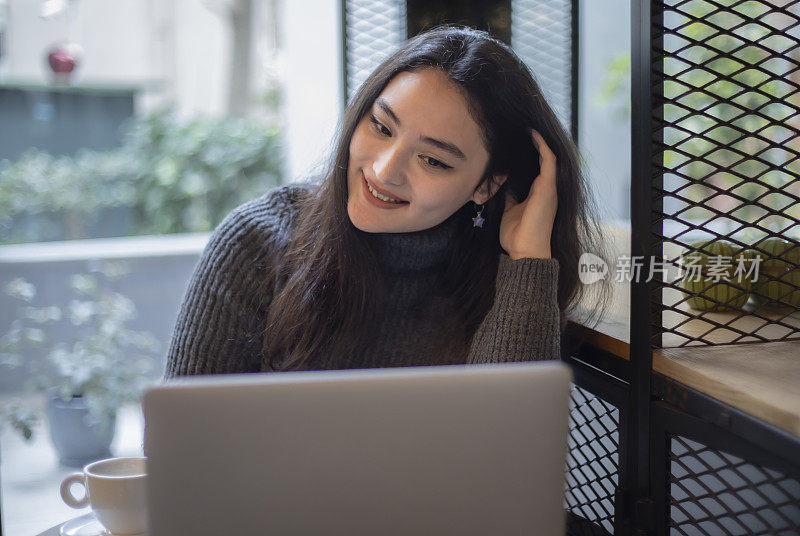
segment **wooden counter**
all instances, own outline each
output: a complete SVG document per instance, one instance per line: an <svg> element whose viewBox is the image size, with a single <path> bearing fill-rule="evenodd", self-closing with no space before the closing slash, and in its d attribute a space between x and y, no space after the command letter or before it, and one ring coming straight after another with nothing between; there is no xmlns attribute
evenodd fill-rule
<svg viewBox="0 0 800 536"><path fill-rule="evenodd" d="M776 342L699 347L663 348L653 352L653 370L800 437L800 341Z"/></svg>
<svg viewBox="0 0 800 536"><path fill-rule="evenodd" d="M676 330L680 333L664 333L661 346L653 351L653 370L661 374L800 437L800 333L791 333L800 326L800 312L789 309L759 309L750 304L744 308L747 314L698 312L678 303L682 298L680 290L665 289L663 303L675 306L679 311L665 311L661 324ZM610 301L605 315L594 328L582 324L586 309L578 309L577 314L570 315L567 330L574 336L623 359L630 359L630 283L614 282ZM791 339L775 342L764 342L754 336L743 336L740 332L758 334L767 339L779 339L791 334ZM617 255L626 238L623 234L616 239ZM717 327L708 320L728 326Z"/></svg>
<svg viewBox="0 0 800 536"><path fill-rule="evenodd" d="M653 370L800 437L800 339L777 342L692 346L653 349ZM593 345L625 359L630 359L630 341L628 325L620 320L606 319L594 329L572 323L568 327L574 334Z"/></svg>

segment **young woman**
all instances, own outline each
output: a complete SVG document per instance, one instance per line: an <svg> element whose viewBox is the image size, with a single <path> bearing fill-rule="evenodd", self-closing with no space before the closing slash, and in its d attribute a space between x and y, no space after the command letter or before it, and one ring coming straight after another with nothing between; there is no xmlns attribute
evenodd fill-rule
<svg viewBox="0 0 800 536"><path fill-rule="evenodd" d="M578 278L578 258L583 251L598 251L597 229L587 212L586 191L575 146L548 105L526 66L507 46L476 29L443 26L414 37L376 68L347 107L330 166L317 182L280 187L237 208L217 227L196 267L171 340L165 377L194 374L421 365L559 359L565 313L575 306L582 293Z"/></svg>

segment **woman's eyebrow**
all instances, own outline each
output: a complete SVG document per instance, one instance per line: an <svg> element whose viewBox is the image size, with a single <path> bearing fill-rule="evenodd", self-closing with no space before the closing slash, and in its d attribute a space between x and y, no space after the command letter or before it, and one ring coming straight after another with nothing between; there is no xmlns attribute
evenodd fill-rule
<svg viewBox="0 0 800 536"><path fill-rule="evenodd" d="M389 115L396 125L401 126L401 122L389 105L384 99L380 97L376 99L375 104L382 110Z"/></svg>
<svg viewBox="0 0 800 536"><path fill-rule="evenodd" d="M425 143L435 146L457 158L464 160L466 160L466 157L462 151L454 144L444 141L439 140L426 136L421 136L420 140ZM379 97L375 100L375 104L391 118L397 126L401 126L401 122L389 105L384 99Z"/></svg>

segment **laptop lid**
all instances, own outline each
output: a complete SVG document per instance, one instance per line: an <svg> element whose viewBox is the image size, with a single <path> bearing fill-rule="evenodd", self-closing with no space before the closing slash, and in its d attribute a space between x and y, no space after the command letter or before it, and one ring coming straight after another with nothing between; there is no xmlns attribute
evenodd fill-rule
<svg viewBox="0 0 800 536"><path fill-rule="evenodd" d="M564 535L563 485L567 439L570 369L561 362L541 362L186 377L151 389L144 395L145 453L148 457L149 536L244 534L311 535L514 534Z"/></svg>

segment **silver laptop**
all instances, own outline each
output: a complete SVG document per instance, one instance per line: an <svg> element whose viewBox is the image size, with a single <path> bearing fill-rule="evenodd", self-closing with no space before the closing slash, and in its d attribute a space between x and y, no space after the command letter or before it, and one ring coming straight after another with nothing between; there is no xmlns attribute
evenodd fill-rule
<svg viewBox="0 0 800 536"><path fill-rule="evenodd" d="M148 457L149 536L254 534L285 535L561 535L565 534L563 500L564 474L568 426L569 367L559 362L541 362L186 377L151 389L144 396L145 453Z"/></svg>

